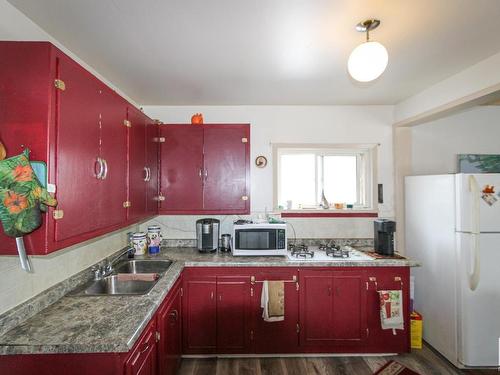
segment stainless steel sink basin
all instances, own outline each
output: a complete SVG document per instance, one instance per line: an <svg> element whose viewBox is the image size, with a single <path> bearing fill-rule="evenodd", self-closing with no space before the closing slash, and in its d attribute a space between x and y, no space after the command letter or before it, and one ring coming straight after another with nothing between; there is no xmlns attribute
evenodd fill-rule
<svg viewBox="0 0 500 375"><path fill-rule="evenodd" d="M94 281L79 294L90 295L143 295L148 293L158 280L152 281L126 280L128 281L118 280L118 275L114 275L103 278L103 279Z"/></svg>
<svg viewBox="0 0 500 375"><path fill-rule="evenodd" d="M153 281L131 280L127 280L119 279L118 274L130 274L153 273L159 274L161 278L173 262L166 260L157 260L142 259L138 260L123 260L110 269L112 274L101 279L91 281L84 285L74 290L70 295L81 296L93 296L116 295L146 295L154 286L158 282L159 278Z"/></svg>
<svg viewBox="0 0 500 375"><path fill-rule="evenodd" d="M135 274L140 273L156 273L161 274L165 273L172 263L171 261L165 260L126 260L117 264L114 268L114 273L131 273Z"/></svg>

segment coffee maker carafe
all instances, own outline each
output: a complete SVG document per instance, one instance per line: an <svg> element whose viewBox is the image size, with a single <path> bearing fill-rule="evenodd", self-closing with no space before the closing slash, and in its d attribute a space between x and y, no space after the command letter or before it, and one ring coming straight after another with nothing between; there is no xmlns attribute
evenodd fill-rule
<svg viewBox="0 0 500 375"><path fill-rule="evenodd" d="M375 251L379 254L387 256L394 256L394 234L396 230L396 222L385 219L378 219L374 221L374 245Z"/></svg>
<svg viewBox="0 0 500 375"><path fill-rule="evenodd" d="M213 252L218 249L219 241L219 235L220 221L216 219L207 218L203 219L197 220L196 225L197 243L197 247L200 252Z"/></svg>

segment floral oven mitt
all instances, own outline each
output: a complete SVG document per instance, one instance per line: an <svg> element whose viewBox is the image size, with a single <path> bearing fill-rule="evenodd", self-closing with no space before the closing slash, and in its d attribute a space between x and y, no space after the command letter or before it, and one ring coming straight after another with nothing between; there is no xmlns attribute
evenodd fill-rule
<svg viewBox="0 0 500 375"><path fill-rule="evenodd" d="M15 237L20 237L33 231L42 224L41 211L45 209L44 205L53 206L57 206L57 201L49 195L46 189L44 189L34 173L29 161L29 151L27 148L22 154L17 156L0 161L0 219L2 223L4 231L8 236Z"/></svg>

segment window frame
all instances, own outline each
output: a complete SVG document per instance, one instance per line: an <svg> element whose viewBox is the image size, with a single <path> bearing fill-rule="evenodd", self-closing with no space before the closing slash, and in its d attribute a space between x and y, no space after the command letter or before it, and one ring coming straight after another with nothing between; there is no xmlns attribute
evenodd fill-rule
<svg viewBox="0 0 500 375"><path fill-rule="evenodd" d="M292 213L309 213L348 212L371 212L378 213L377 196L377 152L378 144L298 144L277 143L272 144L273 152L273 204L274 208L277 212ZM363 159L361 163L357 162L357 176L362 175L357 185L357 193L358 201L362 199L362 204L354 206L354 209L333 209L335 208L324 209L320 207L312 208L296 208L289 210L285 208L279 209L280 175L280 156L283 154L299 154L308 152L314 153L317 157L319 153L323 156L348 155L356 155L358 160ZM319 188L318 183L318 168L316 168L316 192Z"/></svg>

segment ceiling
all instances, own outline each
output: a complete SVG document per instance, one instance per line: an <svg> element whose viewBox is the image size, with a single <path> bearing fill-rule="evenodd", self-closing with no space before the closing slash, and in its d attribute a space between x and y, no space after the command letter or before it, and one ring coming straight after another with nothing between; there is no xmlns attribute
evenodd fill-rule
<svg viewBox="0 0 500 375"><path fill-rule="evenodd" d="M212 0L8 0L16 7L138 103L145 105L155 105L334 104L394 104L500 51L500 35L498 28L500 1L490 0ZM384 44L390 53L388 69L377 81L362 85L352 81L348 76L346 63L351 50L364 40L364 35L356 32L354 26L361 20L373 17L381 19L381 26L371 34L372 38Z"/></svg>

